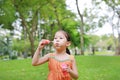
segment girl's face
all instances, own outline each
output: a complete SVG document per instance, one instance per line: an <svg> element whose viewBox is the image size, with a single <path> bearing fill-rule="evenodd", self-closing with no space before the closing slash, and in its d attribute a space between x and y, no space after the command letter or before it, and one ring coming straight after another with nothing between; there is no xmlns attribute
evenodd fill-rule
<svg viewBox="0 0 120 80"><path fill-rule="evenodd" d="M59 48L66 48L68 45L69 41L67 41L67 38L66 38L64 33L60 31L56 33L53 41L53 44L56 49Z"/></svg>

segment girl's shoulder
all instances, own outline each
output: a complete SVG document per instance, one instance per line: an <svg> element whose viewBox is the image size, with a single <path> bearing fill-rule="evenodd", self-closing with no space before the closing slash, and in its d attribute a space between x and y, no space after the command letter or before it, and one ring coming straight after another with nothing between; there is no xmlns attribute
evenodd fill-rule
<svg viewBox="0 0 120 80"><path fill-rule="evenodd" d="M55 53L48 53L49 57L54 57L55 55Z"/></svg>
<svg viewBox="0 0 120 80"><path fill-rule="evenodd" d="M69 55L70 60L74 61L72 60L74 60L74 55Z"/></svg>

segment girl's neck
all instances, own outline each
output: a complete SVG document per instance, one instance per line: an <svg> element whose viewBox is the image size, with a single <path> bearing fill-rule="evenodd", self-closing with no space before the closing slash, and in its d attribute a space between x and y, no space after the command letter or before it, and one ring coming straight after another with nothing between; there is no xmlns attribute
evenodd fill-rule
<svg viewBox="0 0 120 80"><path fill-rule="evenodd" d="M62 50L61 52L61 50L57 50L56 53L57 54L66 54L66 50Z"/></svg>

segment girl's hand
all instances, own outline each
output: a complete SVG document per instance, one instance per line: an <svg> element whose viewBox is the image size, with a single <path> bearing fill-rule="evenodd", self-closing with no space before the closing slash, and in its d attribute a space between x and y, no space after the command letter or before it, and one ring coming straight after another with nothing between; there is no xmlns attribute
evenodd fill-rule
<svg viewBox="0 0 120 80"><path fill-rule="evenodd" d="M64 75L70 72L71 70L71 68L66 64L62 64L61 67Z"/></svg>
<svg viewBox="0 0 120 80"><path fill-rule="evenodd" d="M72 69L68 66L66 69L66 70L68 73L72 71Z"/></svg>
<svg viewBox="0 0 120 80"><path fill-rule="evenodd" d="M39 43L39 47L38 45L39 49L41 49L46 45L50 43L50 40L42 39Z"/></svg>

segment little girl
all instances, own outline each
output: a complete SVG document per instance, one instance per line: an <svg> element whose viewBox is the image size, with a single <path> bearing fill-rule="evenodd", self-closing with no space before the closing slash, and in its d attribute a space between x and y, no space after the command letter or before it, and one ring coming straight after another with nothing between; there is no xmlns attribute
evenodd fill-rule
<svg viewBox="0 0 120 80"><path fill-rule="evenodd" d="M41 40L35 53L32 60L32 65L35 66L40 65L46 62L48 62L49 69L48 80L67 80L78 79L78 74L76 64L74 57L75 56L70 55L70 54L67 47L70 46L71 42L70 44L70 38L69 36L65 31L61 30L59 31L57 31L54 37L54 40L52 41L53 43L53 47L55 48L55 52L53 53L49 53L44 56L40 58L39 57L41 51L44 47L45 45L50 43L50 41L46 40L42 39L44 40Z"/></svg>

